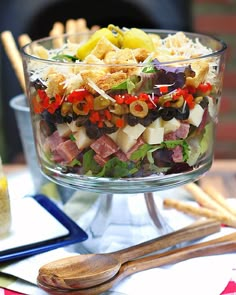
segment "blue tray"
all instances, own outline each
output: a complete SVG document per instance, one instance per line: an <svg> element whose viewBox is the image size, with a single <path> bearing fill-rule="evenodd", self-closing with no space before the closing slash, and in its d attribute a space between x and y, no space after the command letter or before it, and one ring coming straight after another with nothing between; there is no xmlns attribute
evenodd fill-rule
<svg viewBox="0 0 236 295"><path fill-rule="evenodd" d="M36 195L32 196L37 202L55 218L67 229L69 233L61 237L51 239L44 241L26 245L11 249L7 250L0 251L0 262L13 260L37 254L61 247L63 247L71 244L76 243L82 242L88 239L87 233L83 230L60 209L55 203L51 201L48 197L41 194Z"/></svg>

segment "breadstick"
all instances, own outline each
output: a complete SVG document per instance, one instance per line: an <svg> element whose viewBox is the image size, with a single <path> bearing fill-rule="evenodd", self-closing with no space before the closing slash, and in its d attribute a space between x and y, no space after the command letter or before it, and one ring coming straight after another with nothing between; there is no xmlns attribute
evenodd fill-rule
<svg viewBox="0 0 236 295"><path fill-rule="evenodd" d="M190 184L186 184L184 187L193 197L196 201L198 203L204 207L206 208L215 210L224 215L228 215L232 217L230 218L234 218L234 216L223 207L220 205L201 189L201 187L194 183L188 183Z"/></svg>
<svg viewBox="0 0 236 295"><path fill-rule="evenodd" d="M22 47L31 42L31 39L28 34L23 34L19 36L18 39L19 46Z"/></svg>
<svg viewBox="0 0 236 295"><path fill-rule="evenodd" d="M76 20L72 19L68 19L66 22L65 28L66 26L66 32L67 34L76 33L76 26L77 28Z"/></svg>
<svg viewBox="0 0 236 295"><path fill-rule="evenodd" d="M66 33L69 34L75 34L77 31L77 27L76 20L72 19L68 19L66 22L65 29L66 27ZM76 42L76 37L74 36L72 36L67 39L71 42Z"/></svg>
<svg viewBox="0 0 236 295"><path fill-rule="evenodd" d="M64 32L64 27L63 23L59 22L55 22L53 25L52 29L49 33L49 36L53 37L55 36L62 35Z"/></svg>
<svg viewBox="0 0 236 295"><path fill-rule="evenodd" d="M16 44L13 36L11 32L9 31L5 31L1 33L1 38L7 55L15 72L19 82L24 92L25 92L25 83L23 67L22 63L22 59L19 51Z"/></svg>
<svg viewBox="0 0 236 295"><path fill-rule="evenodd" d="M229 212L235 216L236 219L236 209L229 205L226 200L224 196L211 185L207 184L205 184L202 188L208 195L222 207L226 209Z"/></svg>
<svg viewBox="0 0 236 295"><path fill-rule="evenodd" d="M64 27L63 23L59 22L55 22L53 25L52 29L49 33L49 36L52 37L56 37L64 34ZM53 46L54 48L58 48L62 47L63 43L63 38L58 38L60 37L53 39Z"/></svg>
<svg viewBox="0 0 236 295"><path fill-rule="evenodd" d="M93 32L98 31L96 30L100 29L100 26L96 25L93 25L90 30Z"/></svg>
<svg viewBox="0 0 236 295"><path fill-rule="evenodd" d="M87 32L90 30L88 29L86 20L84 18L80 18L76 20L76 32L80 33Z"/></svg>
<svg viewBox="0 0 236 295"><path fill-rule="evenodd" d="M187 202L166 198L163 202L164 207L169 208L173 208L184 213L194 216L199 217L204 217L217 220L226 225L236 228L236 218L232 218L231 216L222 214L216 211L206 208L200 207L196 207L192 205L185 203Z"/></svg>

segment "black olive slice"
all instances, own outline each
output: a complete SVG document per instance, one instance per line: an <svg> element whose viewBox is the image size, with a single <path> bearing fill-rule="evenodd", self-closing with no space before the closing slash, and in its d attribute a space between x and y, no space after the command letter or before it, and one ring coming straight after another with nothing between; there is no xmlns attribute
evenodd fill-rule
<svg viewBox="0 0 236 295"><path fill-rule="evenodd" d="M174 118L176 114L176 110L175 108L167 107L165 108L164 108L160 110L160 114L162 118L164 121L168 121Z"/></svg>

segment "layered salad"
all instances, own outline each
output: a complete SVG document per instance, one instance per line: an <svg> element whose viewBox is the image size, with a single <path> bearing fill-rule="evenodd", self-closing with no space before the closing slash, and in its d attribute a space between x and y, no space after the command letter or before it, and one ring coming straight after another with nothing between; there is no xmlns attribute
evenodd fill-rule
<svg viewBox="0 0 236 295"><path fill-rule="evenodd" d="M62 45L46 46L46 42L32 44L32 52L33 58L29 58L26 66L29 78L29 96L37 150L40 160L45 164L63 172L92 177L124 178L145 177L178 173L193 170L212 157L212 146L214 138L214 126L218 111L221 83L218 57L212 56L212 49L203 45L197 37L190 38L187 33L181 32L170 33L164 36L136 28L129 29L111 25L100 29L91 35L83 35L78 39L70 37Z"/></svg>

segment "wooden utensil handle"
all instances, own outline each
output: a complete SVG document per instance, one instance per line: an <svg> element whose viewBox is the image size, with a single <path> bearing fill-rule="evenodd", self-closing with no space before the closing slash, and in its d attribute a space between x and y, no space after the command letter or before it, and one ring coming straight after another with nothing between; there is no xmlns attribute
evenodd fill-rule
<svg viewBox="0 0 236 295"><path fill-rule="evenodd" d="M171 247L183 242L190 241L201 238L208 235L220 231L220 223L216 221L210 220L202 220L196 222L191 225L176 231L168 234L148 241L119 251L114 252L113 254L116 258L118 260L122 263L129 261L134 259L166 248Z"/></svg>
<svg viewBox="0 0 236 295"><path fill-rule="evenodd" d="M160 254L148 256L146 257L140 258L136 260L130 261L121 266L120 273L124 272L120 279L134 273L145 270L161 266L175 263L186 260L192 258L213 255L228 253L232 252L236 250L236 233L233 233L220 238L215 239L205 242L178 249L168 251Z"/></svg>

